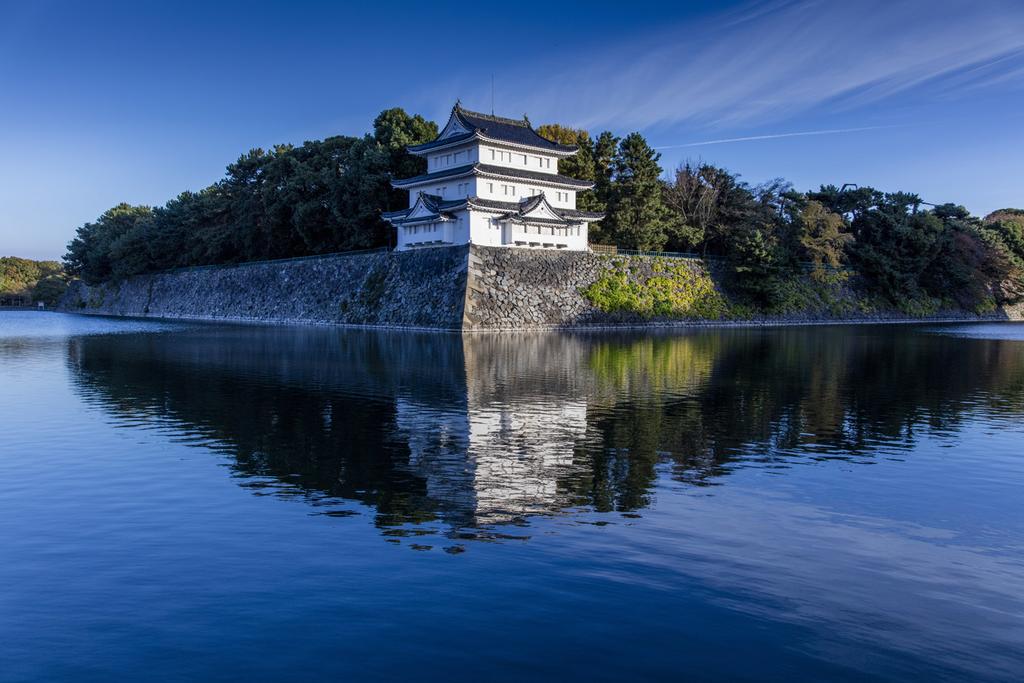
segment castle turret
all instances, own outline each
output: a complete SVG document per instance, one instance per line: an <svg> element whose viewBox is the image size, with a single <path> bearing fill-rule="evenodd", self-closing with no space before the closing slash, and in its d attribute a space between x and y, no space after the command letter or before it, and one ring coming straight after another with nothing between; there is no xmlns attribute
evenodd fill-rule
<svg viewBox="0 0 1024 683"><path fill-rule="evenodd" d="M588 223L602 219L604 214L576 210L576 192L592 188L594 183L558 175L558 160L576 154L577 147L554 143L537 134L527 119L516 120L468 111L456 104L445 127L434 141L407 148L410 153L427 158L427 174L393 181L393 187L410 190L409 208L383 214L383 218L397 228L396 248L400 250L471 243L490 246L587 250Z"/></svg>

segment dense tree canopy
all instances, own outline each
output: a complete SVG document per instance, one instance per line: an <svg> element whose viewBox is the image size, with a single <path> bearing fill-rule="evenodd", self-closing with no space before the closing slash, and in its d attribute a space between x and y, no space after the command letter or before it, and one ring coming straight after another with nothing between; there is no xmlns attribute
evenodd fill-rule
<svg viewBox="0 0 1024 683"><path fill-rule="evenodd" d="M21 305L41 301L50 305L61 295L66 287L66 282L62 265L54 261L37 261L15 257L0 257L0 304L12 304Z"/></svg>
<svg viewBox="0 0 1024 683"><path fill-rule="evenodd" d="M405 152L406 146L432 140L437 134L436 124L391 108L376 117L373 133L360 137L337 136L296 146L281 144L269 150L253 149L228 166L223 179L199 192L184 192L161 207L137 207L121 204L79 228L64 260L70 272L92 282L179 267L288 257L389 245L391 232L379 214L405 205L407 194L391 188L390 179L425 172L424 161Z"/></svg>

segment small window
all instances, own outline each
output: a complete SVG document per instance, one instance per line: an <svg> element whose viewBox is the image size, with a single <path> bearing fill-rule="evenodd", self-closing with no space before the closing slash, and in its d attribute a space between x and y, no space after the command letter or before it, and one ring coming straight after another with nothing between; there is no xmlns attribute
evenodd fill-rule
<svg viewBox="0 0 1024 683"><path fill-rule="evenodd" d="M494 191L493 183L487 183L487 189L488 193L493 193Z"/></svg>
<svg viewBox="0 0 1024 683"><path fill-rule="evenodd" d="M527 163L527 157L524 153L524 155L520 155L521 157L521 162L524 167Z"/></svg>
<svg viewBox="0 0 1024 683"><path fill-rule="evenodd" d="M538 165L538 167L543 167L543 158L541 157L537 157Z"/></svg>

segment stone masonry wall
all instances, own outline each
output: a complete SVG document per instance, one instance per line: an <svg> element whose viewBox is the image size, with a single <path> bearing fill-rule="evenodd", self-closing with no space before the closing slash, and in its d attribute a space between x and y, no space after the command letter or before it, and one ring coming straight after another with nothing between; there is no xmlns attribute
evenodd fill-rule
<svg viewBox="0 0 1024 683"><path fill-rule="evenodd" d="M607 256L582 252L563 252L474 246L470 249L463 330L480 330L585 327L699 325L800 324L847 322L913 322L967 320L1020 320L1024 306L1008 307L980 315L959 309L936 312L927 317L909 317L899 310L880 308L876 305L865 306L855 291L848 287L837 287L830 294L830 303L819 302L792 313L753 317L732 308L719 319L644 316L630 311L605 312L595 306L581 293L608 272L619 268L635 284L663 275L666 264L692 274L693 280L710 278L719 294L724 273L699 260L630 256Z"/></svg>
<svg viewBox="0 0 1024 683"><path fill-rule="evenodd" d="M665 267L665 260L648 257L610 257L590 253L473 246L461 246L402 252L355 254L188 270L142 276L91 286L75 282L61 302L62 310L90 314L216 321L309 323L473 331L638 325L762 324L907 320L899 311L860 311L851 299L840 313L823 307L753 320L737 320L734 311L714 322L695 318L654 318L627 311L606 312L594 306L581 292L618 266L634 282L645 282ZM927 320L972 319L1020 319L1021 310L1000 310L981 317L965 311L940 312ZM718 275L699 260L670 260L673 267L698 279L719 281Z"/></svg>
<svg viewBox="0 0 1024 683"><path fill-rule="evenodd" d="M582 291L612 268L616 259L591 253L572 251L531 250L473 246L470 252L464 327L469 330L568 327L596 325L637 324L645 321L637 315L606 313L596 308L582 295ZM653 276L653 257L629 257L632 268L638 277ZM697 272L704 272L704 264L699 261L686 261L686 266Z"/></svg>
<svg viewBox="0 0 1024 683"><path fill-rule="evenodd" d="M417 251L324 256L320 258L246 264L227 267L203 268L140 276L93 286L74 282L61 303L62 310L89 314L178 319L259 322L291 322L450 329L458 329L462 323L468 246Z"/></svg>

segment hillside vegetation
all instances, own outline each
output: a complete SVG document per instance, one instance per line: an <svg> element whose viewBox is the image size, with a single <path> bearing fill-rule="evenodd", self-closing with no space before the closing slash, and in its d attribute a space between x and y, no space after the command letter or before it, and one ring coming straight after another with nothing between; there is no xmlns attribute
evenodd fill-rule
<svg viewBox="0 0 1024 683"><path fill-rule="evenodd" d="M36 261L15 257L0 257L0 305L25 305L40 301L52 306L67 287L62 264L54 261Z"/></svg>
<svg viewBox="0 0 1024 683"><path fill-rule="evenodd" d="M1007 208L980 219L954 203L932 206L908 191L885 192L869 187L849 189L828 185L803 193L781 178L751 186L735 174L711 164L685 164L665 175L658 154L638 132L620 138L607 130L594 137L589 132L554 124L537 128L548 139L579 146L579 154L559 162L560 173L594 182L594 190L578 193L579 209L604 211L607 218L591 227L591 241L645 251L696 252L724 263L729 298L755 311L790 311L807 298L807 275L824 287L844 282L867 298L914 313L952 307L981 312L1024 298L1024 211ZM182 267L243 262L388 246L392 232L379 213L406 206L407 193L390 188L390 179L425 173L425 160L405 153L405 146L429 141L437 135L437 124L397 108L384 111L374 120L372 132L360 137L337 137L250 151L228 167L224 178L199 192L184 192L160 207L118 205L77 229L64 260L68 272L91 283ZM632 293L646 305L669 306L651 303L656 292Z"/></svg>

